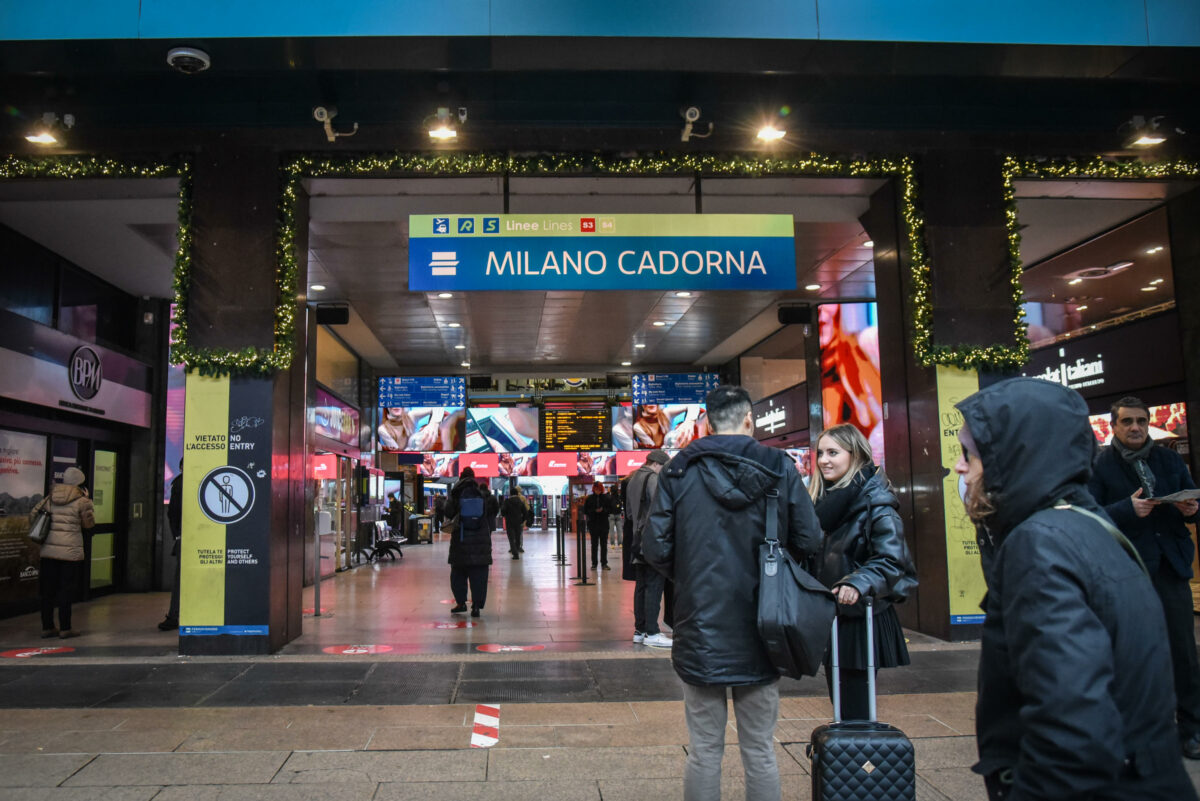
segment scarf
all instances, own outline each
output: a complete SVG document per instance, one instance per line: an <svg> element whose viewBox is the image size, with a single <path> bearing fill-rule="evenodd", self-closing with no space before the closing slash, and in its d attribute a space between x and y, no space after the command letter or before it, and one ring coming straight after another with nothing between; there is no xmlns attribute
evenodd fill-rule
<svg viewBox="0 0 1200 801"><path fill-rule="evenodd" d="M1147 463L1148 456L1155 443L1148 436L1146 444L1136 450L1130 449L1114 437L1112 441L1112 445L1125 462L1131 465L1143 489L1143 498L1154 498L1155 478Z"/></svg>
<svg viewBox="0 0 1200 801"><path fill-rule="evenodd" d="M837 530L849 514L851 508L861 493L866 481L876 472L875 465L866 465L857 473L849 484L840 488L828 490L815 506L822 530L827 533Z"/></svg>

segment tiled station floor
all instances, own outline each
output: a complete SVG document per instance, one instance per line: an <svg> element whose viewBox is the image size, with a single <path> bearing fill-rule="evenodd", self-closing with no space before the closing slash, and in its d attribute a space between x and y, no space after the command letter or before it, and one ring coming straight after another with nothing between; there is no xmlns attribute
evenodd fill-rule
<svg viewBox="0 0 1200 801"><path fill-rule="evenodd" d="M511 561L503 535L497 533L488 600L481 619L450 615L446 543L404 546L404 559L357 567L322 583L322 618L305 617L303 636L272 657L178 657L173 636L156 631L167 601L166 594L109 596L76 606L83 637L61 643L77 649L71 654L0 658L0 799L323 799L680 799L687 738L679 686L666 652L630 643L632 584L619 578L620 550L610 552L611 571L590 575L592 586L576 587L573 548L567 570L554 563L551 533L527 533L525 558ZM968 769L973 760L975 645L949 644L911 634L912 666L881 672L880 715L908 732L917 747L918 799L984 799L982 784ZM781 718L775 734L785 799L811 799L806 746L811 730L831 716L822 677L781 683ZM39 639L36 615L0 621L0 652L60 645ZM744 797L732 714L723 775L727 800ZM1199 787L1200 766L1187 765Z"/></svg>

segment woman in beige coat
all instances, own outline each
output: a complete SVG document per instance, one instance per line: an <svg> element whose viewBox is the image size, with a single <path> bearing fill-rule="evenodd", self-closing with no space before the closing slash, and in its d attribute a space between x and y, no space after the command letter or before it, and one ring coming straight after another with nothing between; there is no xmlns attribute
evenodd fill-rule
<svg viewBox="0 0 1200 801"><path fill-rule="evenodd" d="M49 496L39 506L48 502L51 515L50 531L40 550L40 590L43 639L57 636L64 639L77 636L79 632L71 628L71 604L80 581L84 557L83 531L95 526L93 503L82 485L86 479L84 473L75 466L64 471L62 483L54 485ZM55 628L53 613L56 605L59 612L59 628Z"/></svg>

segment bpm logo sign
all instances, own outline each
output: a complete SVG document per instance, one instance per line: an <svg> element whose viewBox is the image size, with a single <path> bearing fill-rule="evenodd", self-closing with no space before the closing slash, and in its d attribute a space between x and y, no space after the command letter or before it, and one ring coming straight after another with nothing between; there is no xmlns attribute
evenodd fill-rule
<svg viewBox="0 0 1200 801"><path fill-rule="evenodd" d="M75 396L82 400L90 400L98 393L102 382L102 370L101 361L97 353L91 348L87 346L80 346L71 355L68 367L70 388Z"/></svg>

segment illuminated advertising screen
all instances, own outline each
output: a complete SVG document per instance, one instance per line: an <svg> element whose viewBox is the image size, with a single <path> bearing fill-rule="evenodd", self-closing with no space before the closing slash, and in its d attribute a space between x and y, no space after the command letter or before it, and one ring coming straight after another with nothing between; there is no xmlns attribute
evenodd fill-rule
<svg viewBox="0 0 1200 801"><path fill-rule="evenodd" d="M1187 440L1187 419L1186 404L1181 402L1150 407L1150 436L1154 441L1169 445L1173 440ZM1089 420L1098 442L1102 445L1110 445L1112 437L1111 417L1109 413L1089 415Z"/></svg>
<svg viewBox="0 0 1200 801"><path fill-rule="evenodd" d="M576 464L576 475L589 476L612 476L617 475L616 466L616 453L609 451L579 451L574 453Z"/></svg>
<svg viewBox="0 0 1200 801"><path fill-rule="evenodd" d="M399 452L444 452L464 449L463 445L466 439L466 417L464 408L440 407L387 407L382 410L382 421L377 430L380 450Z"/></svg>
<svg viewBox="0 0 1200 801"><path fill-rule="evenodd" d="M792 460L806 487L811 477L812 469L812 460L811 449L808 447L798 447L796 448L786 448L785 451Z"/></svg>
<svg viewBox="0 0 1200 801"><path fill-rule="evenodd" d="M882 465L884 448L882 391L880 373L876 305L872 303L851 303L847 304L823 304L818 307L818 327L821 352L821 394L825 429L843 423L851 423L861 431L870 443L875 462Z"/></svg>
<svg viewBox="0 0 1200 801"><path fill-rule="evenodd" d="M498 455L498 464L499 476L506 477L516 476L521 477L533 476L536 459L536 454L519 454L503 453Z"/></svg>
<svg viewBox="0 0 1200 801"><path fill-rule="evenodd" d="M567 476L576 475L578 469L576 453L556 452L539 452L536 457L536 472L538 476Z"/></svg>
<svg viewBox="0 0 1200 801"><path fill-rule="evenodd" d="M347 445L358 446L359 438L359 411L319 387L316 390L316 404L312 410L312 417L315 433Z"/></svg>
<svg viewBox="0 0 1200 801"><path fill-rule="evenodd" d="M621 476L630 475L642 466L645 462L649 453L648 449L639 451L619 451L616 455L616 475Z"/></svg>
<svg viewBox="0 0 1200 801"><path fill-rule="evenodd" d="M553 451L583 451L608 449L611 445L611 410L602 404L594 408L543 408L540 415L540 444L543 449Z"/></svg>
<svg viewBox="0 0 1200 801"><path fill-rule="evenodd" d="M465 468L470 467L477 478L487 478L499 476L498 454L492 453L464 453L458 457L458 472L460 476Z"/></svg>
<svg viewBox="0 0 1200 801"><path fill-rule="evenodd" d="M539 449L539 426L537 409L526 407L478 407L467 409L466 436L466 451L473 453L487 452L500 453L536 453Z"/></svg>
<svg viewBox="0 0 1200 801"><path fill-rule="evenodd" d="M423 460L419 469L420 475L431 478L452 478L457 476L458 461L459 453L435 453L425 452L423 456Z"/></svg>
<svg viewBox="0 0 1200 801"><path fill-rule="evenodd" d="M662 448L667 449L678 449L709 433L707 419L703 404L644 404L618 407L612 410L612 437L614 448L621 451Z"/></svg>

